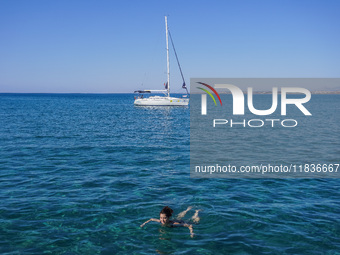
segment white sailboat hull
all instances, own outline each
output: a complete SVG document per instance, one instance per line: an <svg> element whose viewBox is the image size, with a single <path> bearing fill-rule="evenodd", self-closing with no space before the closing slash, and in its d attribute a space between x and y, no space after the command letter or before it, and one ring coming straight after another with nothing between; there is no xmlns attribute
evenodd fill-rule
<svg viewBox="0 0 340 255"><path fill-rule="evenodd" d="M189 103L189 99L187 98L164 97L160 96L150 96L152 97L144 98L139 98L135 99L134 104L134 105L139 106L187 106Z"/></svg>

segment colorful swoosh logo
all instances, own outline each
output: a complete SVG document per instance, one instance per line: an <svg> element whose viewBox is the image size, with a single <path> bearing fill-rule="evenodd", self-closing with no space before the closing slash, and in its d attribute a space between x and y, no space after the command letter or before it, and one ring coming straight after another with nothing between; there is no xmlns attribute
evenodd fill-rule
<svg viewBox="0 0 340 255"><path fill-rule="evenodd" d="M211 86L205 83L200 82L196 82L198 83L204 86L205 86L211 90L217 97L218 98L221 105L222 107L222 102L220 97L216 90ZM202 90L208 94L213 100L215 104L216 107L217 105L216 101L215 99L211 92L206 89L199 87L197 87L197 88Z"/></svg>

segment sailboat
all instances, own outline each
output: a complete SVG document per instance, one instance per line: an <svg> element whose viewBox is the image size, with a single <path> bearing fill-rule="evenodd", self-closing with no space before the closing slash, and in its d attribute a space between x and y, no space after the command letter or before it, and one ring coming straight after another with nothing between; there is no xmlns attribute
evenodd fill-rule
<svg viewBox="0 0 340 255"><path fill-rule="evenodd" d="M134 105L139 106L186 106L189 104L188 91L186 87L185 81L178 59L176 51L174 47L173 41L167 25L167 16L165 16L166 36L167 63L167 82L164 90L138 90L134 92L139 94L135 98ZM170 68L169 55L168 36L170 35L171 42L173 47L179 68L182 76L183 82L182 88L187 90L185 91L188 93L181 98L171 97L170 92ZM149 94L150 93L163 93L165 96L156 96L158 95L148 97L144 95Z"/></svg>

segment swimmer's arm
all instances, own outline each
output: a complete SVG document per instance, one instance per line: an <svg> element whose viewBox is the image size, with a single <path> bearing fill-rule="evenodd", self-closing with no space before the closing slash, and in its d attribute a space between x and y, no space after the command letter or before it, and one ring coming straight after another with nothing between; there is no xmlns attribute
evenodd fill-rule
<svg viewBox="0 0 340 255"><path fill-rule="evenodd" d="M194 235L193 228L191 224L184 223L174 222L174 224L172 225L179 226L188 227L188 228L190 232L190 235L193 239Z"/></svg>
<svg viewBox="0 0 340 255"><path fill-rule="evenodd" d="M186 224L186 223L182 226L187 227L188 227L188 228L190 232L190 235L193 239L194 235L193 228L191 224Z"/></svg>
<svg viewBox="0 0 340 255"><path fill-rule="evenodd" d="M151 221L160 222L160 220L158 219L152 218L140 225L141 228L142 226L143 228L143 226Z"/></svg>

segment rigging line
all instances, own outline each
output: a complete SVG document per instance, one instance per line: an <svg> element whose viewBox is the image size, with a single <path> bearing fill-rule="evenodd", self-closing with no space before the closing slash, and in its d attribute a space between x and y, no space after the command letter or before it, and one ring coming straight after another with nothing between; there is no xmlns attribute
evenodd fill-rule
<svg viewBox="0 0 340 255"><path fill-rule="evenodd" d="M173 47L176 58L180 71L184 84L183 83L184 87L186 85L185 82L181 67L178 59L174 44L172 38L170 31L168 29L168 33L172 44L172 48Z"/></svg>

